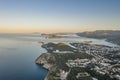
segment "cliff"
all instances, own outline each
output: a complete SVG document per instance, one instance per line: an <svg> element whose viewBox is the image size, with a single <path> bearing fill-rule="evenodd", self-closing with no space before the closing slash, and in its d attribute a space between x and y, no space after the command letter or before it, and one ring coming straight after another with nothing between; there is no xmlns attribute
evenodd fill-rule
<svg viewBox="0 0 120 80"><path fill-rule="evenodd" d="M37 58L35 62L37 63L35 64L39 64L44 66L43 67L49 70L49 71L45 79L46 80L54 80L54 78L53 73L57 71L56 70L57 66L56 67L55 60L56 62L55 56L54 56L49 53L43 53L42 55Z"/></svg>
<svg viewBox="0 0 120 80"><path fill-rule="evenodd" d="M46 49L48 52L46 53L44 53L37 58L35 62L37 63L35 64L39 64L41 65L45 68L49 70L47 75L45 79L46 80L61 80L60 77L61 79L60 74L63 69L66 73L67 72L71 69L66 65L66 63L69 59L70 60L74 60L78 58L81 59L86 59L84 58L90 59L94 56L89 55L85 53L71 52L73 53L69 52L65 53L59 53L62 51L66 51L64 50L71 51L77 50L73 48L67 45L68 44L60 43L56 44L52 43L47 43L49 44L45 44L41 46ZM56 53L52 52L56 50L57 50L61 51L57 53L56 51Z"/></svg>
<svg viewBox="0 0 120 80"><path fill-rule="evenodd" d="M89 55L84 53L68 53L64 54L56 53L44 53L36 59L36 63L42 65L44 65L42 66L49 70L48 74L47 75L45 80L60 80L60 70L63 70L67 72L67 70L68 72L70 68L66 65L66 62L70 59L74 60L74 59L78 58L82 59L86 58L90 59L93 57Z"/></svg>

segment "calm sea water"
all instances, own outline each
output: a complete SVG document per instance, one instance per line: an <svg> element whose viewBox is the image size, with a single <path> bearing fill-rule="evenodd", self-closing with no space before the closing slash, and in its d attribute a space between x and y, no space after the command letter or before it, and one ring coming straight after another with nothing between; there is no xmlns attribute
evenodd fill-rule
<svg viewBox="0 0 120 80"><path fill-rule="evenodd" d="M47 71L48 70L46 70L42 67L35 64L35 59L39 56L40 56L41 53L46 52L45 50L40 47L41 45L31 39L32 40L25 40L19 37L18 39L12 36L10 37L0 37L0 80L44 80L45 75L46 77Z"/></svg>
<svg viewBox="0 0 120 80"><path fill-rule="evenodd" d="M45 77L47 73L47 70L42 67L35 64L35 59L40 55L43 53L47 52L46 51L45 49L41 48L41 44L37 42L39 41L48 42L53 42L51 41L58 42L78 42L86 40L90 40L93 41L94 44L99 44L111 46L117 46L117 45L104 41L106 40L101 40L89 38L85 38L73 36L73 37L58 39L46 39L42 37L39 36L41 35L25 34L0 34L0 80L44 80Z"/></svg>

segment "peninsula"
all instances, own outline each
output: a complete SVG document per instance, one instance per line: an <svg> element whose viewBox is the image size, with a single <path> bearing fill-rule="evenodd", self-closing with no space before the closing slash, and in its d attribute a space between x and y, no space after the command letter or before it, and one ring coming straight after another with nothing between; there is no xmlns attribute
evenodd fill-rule
<svg viewBox="0 0 120 80"><path fill-rule="evenodd" d="M75 60L80 59L84 60L85 59L92 59L92 56L85 53L78 53L76 48L71 47L68 45L64 43L55 43L57 44L53 43L47 43L49 44L45 44L41 46L46 49L48 52L46 53L44 53L36 59L36 63L42 65L44 65L42 66L49 70L48 74L47 75L45 80L61 80L66 79L68 74L70 73L71 67L68 66L67 63L68 62L71 60ZM79 64L78 66L84 66L83 64ZM77 68L77 65L76 66Z"/></svg>
<svg viewBox="0 0 120 80"><path fill-rule="evenodd" d="M49 52L45 53L44 53L37 58L35 62L40 65L41 65L47 69L48 69L48 73L45 79L46 80L109 80L120 79L116 75L119 75L120 64L119 63L119 58L113 58L113 56L117 56L120 51L120 49L119 48L115 48L113 49L112 47L101 45L88 44L80 43L69 43L69 45L65 43L56 43L50 42L52 43L43 44L42 47L46 49ZM113 71L114 69L118 69L117 71ZM114 76L112 73L116 74ZM109 55L109 57L106 56Z"/></svg>

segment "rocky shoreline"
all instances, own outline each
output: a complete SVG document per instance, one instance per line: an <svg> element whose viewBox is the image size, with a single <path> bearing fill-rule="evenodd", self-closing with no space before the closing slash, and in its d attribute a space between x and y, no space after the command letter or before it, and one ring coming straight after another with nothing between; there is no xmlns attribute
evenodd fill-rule
<svg viewBox="0 0 120 80"><path fill-rule="evenodd" d="M46 70L47 68L48 72L45 78L45 80L48 80L49 71L51 67L52 66L46 66L50 64L45 62L46 61L46 57L45 59L47 53L44 53L38 57L35 62L37 64L42 65Z"/></svg>
<svg viewBox="0 0 120 80"><path fill-rule="evenodd" d="M46 49L48 52L46 53L44 53L37 58L35 62L37 64L41 65L46 69L48 70L48 74L46 75L45 80L61 80L61 71L69 72L70 68L70 66L69 68L66 64L67 61L71 59L74 60L78 58L80 59L84 59L86 58L90 59L93 57L89 55L84 53L85 54L81 53L75 53L71 52L70 54L70 52L64 53L59 52L55 52L54 53L55 49L60 50L64 50L64 48L68 51L72 49L73 49L74 52L74 49L69 46L62 43L61 45L61 43L57 44L51 43L47 43L49 44L43 44L42 47ZM50 52L52 51L48 49L54 46L56 48L52 50L54 52Z"/></svg>
<svg viewBox="0 0 120 80"><path fill-rule="evenodd" d="M57 69L59 65L56 64L56 59L54 55L51 54L53 53L44 53L38 57L35 62L36 62L36 64L42 65L44 68L48 70L48 72L45 78L45 80L55 80L54 77L56 77L52 74L55 73L59 70ZM60 76L60 75L59 74L59 76Z"/></svg>
<svg viewBox="0 0 120 80"><path fill-rule="evenodd" d="M38 57L35 62L37 63L35 64L40 64L41 65L45 68L49 70L52 66L51 64L47 62L47 60L49 57L49 53L44 53Z"/></svg>

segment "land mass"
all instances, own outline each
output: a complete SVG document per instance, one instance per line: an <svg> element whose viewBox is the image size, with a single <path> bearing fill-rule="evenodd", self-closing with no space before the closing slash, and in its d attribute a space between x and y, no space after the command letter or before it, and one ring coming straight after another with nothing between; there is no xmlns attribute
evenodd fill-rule
<svg viewBox="0 0 120 80"><path fill-rule="evenodd" d="M108 41L112 43L114 43L120 45L120 31L118 30L98 30L91 32L87 32L77 33L77 35L84 37L94 38L101 39L106 39L106 41Z"/></svg>
<svg viewBox="0 0 120 80"><path fill-rule="evenodd" d="M120 71L119 73L120 67L120 56L119 51L120 53L120 48L118 47L112 47L101 45L93 44L89 44L92 42L90 41L86 42L85 40L84 42L78 43L67 43L69 44L63 43L57 43L51 42L46 44L42 43L42 48L45 48L47 51L47 53L44 53L37 58L35 62L37 62L35 63L41 65L45 68L48 69L48 73L45 79L46 80L120 80ZM75 33L79 36L91 38L104 39L106 39L106 41L120 45L120 31L108 30L96 30L98 31L89 32ZM62 35L56 34L48 34L46 35L42 35L46 38L64 38L67 37Z"/></svg>
<svg viewBox="0 0 120 80"><path fill-rule="evenodd" d="M67 75L68 75L67 73L71 73L70 72L70 68L71 69L69 66L67 66L66 62L68 62L68 60L83 59L92 59L93 56L89 55L85 53L77 53L76 49L69 46L63 43L57 43L59 44L51 43L47 43L49 44L45 44L41 46L46 49L48 52L49 53L44 53L37 58L36 61L37 64L43 65L43 67L44 67L49 70L49 71L45 79L46 80L62 80L62 78L67 78ZM66 77L62 76L62 71L64 75L64 72L66 72L66 76ZM69 80L73 79L71 78L72 79L67 79Z"/></svg>

